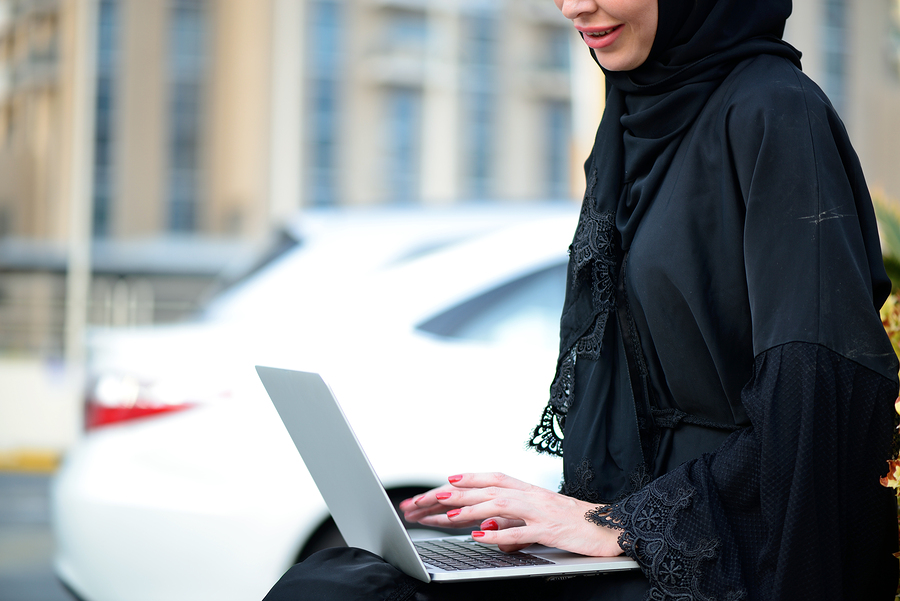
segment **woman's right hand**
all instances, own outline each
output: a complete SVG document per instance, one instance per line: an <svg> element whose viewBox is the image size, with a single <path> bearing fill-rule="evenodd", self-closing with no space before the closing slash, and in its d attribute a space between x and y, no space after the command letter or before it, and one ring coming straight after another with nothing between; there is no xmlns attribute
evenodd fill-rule
<svg viewBox="0 0 900 601"><path fill-rule="evenodd" d="M399 505L399 509L403 512L403 516L406 521L418 523L427 518L428 525L449 528L461 528L479 526L479 522L465 523L452 523L446 515L447 511L454 509L440 502L437 498L437 494L460 490L451 483L454 477L450 476L449 483L402 501Z"/></svg>
<svg viewBox="0 0 900 601"><path fill-rule="evenodd" d="M496 472L450 476L448 484L402 502L400 506L408 520L435 527L463 527L482 526L471 534L480 542L498 545L502 551L518 550L531 544L538 543L589 556L615 556L623 553L618 541L620 533L616 528L595 525L584 518L587 513L596 509L595 505L535 486Z"/></svg>
<svg viewBox="0 0 900 601"><path fill-rule="evenodd" d="M398 506L404 515L404 519L410 522L421 523L424 519L429 526L451 528L461 528L476 527L484 531L492 531L524 525L523 521L496 517L483 520L462 521L458 519L452 521L447 515L447 511L451 511L456 508L440 502L437 497L438 494L467 489L455 486L453 482L458 480L458 476L450 476L448 484L436 488L402 501Z"/></svg>

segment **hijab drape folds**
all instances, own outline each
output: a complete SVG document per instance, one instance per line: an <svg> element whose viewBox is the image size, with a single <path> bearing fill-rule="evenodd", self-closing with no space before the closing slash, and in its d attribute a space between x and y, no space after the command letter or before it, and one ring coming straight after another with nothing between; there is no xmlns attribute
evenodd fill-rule
<svg viewBox="0 0 900 601"><path fill-rule="evenodd" d="M599 129L593 160L599 170L598 179L602 183L595 200L599 211L614 210L623 250L627 250L647 203L654 197L661 177L668 171L672 156L682 138L719 84L739 60L761 54L771 54L787 58L800 66L800 53L779 38L792 6L790 0L776 0L744 2L705 0L701 2L667 0L659 3L659 23L655 42L647 61L631 72L604 71L608 84L607 107Z"/></svg>

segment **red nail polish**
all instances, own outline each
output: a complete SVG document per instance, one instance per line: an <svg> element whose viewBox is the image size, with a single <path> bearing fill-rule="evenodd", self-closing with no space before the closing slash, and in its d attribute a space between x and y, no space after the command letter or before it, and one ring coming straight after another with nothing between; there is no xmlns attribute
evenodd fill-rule
<svg viewBox="0 0 900 601"><path fill-rule="evenodd" d="M498 530L499 527L497 522L493 519L489 519L484 521L481 525L482 530L486 531L489 530Z"/></svg>
<svg viewBox="0 0 900 601"><path fill-rule="evenodd" d="M455 483L460 481L463 477L462 475L453 475L448 478L449 483Z"/></svg>
<svg viewBox="0 0 900 601"><path fill-rule="evenodd" d="M461 513L461 509L457 508L449 511L445 514L450 518L453 518L457 516Z"/></svg>
<svg viewBox="0 0 900 601"><path fill-rule="evenodd" d="M482 531L473 531L470 535L474 538L480 538L484 536L486 534Z"/></svg>
<svg viewBox="0 0 900 601"><path fill-rule="evenodd" d="M452 495L452 493L448 492L442 492L440 493L436 493L435 497L439 500L445 500L449 499Z"/></svg>

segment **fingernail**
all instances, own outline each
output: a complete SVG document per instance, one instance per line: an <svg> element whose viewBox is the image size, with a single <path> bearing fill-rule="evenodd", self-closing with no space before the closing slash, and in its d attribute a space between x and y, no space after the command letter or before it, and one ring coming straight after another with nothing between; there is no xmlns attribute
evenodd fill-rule
<svg viewBox="0 0 900 601"><path fill-rule="evenodd" d="M498 523L493 519L489 519L484 521L481 525L482 530L498 530Z"/></svg>
<svg viewBox="0 0 900 601"><path fill-rule="evenodd" d="M458 509L453 509L447 512L446 514L449 518L453 518L457 516L461 513L461 508L456 508Z"/></svg>
<svg viewBox="0 0 900 601"><path fill-rule="evenodd" d="M480 538L484 536L486 532L480 531L473 531L470 535L474 538Z"/></svg>
<svg viewBox="0 0 900 601"><path fill-rule="evenodd" d="M449 483L455 483L460 481L463 477L462 475L453 475L448 478Z"/></svg>
<svg viewBox="0 0 900 601"><path fill-rule="evenodd" d="M436 493L435 497L439 500L445 500L449 499L452 495L452 493L448 492L442 492L440 493Z"/></svg>

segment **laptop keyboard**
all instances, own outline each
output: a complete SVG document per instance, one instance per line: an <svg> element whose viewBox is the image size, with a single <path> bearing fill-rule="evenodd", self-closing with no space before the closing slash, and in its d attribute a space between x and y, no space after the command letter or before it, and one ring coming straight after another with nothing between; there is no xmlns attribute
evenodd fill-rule
<svg viewBox="0 0 900 601"><path fill-rule="evenodd" d="M442 540L415 541L416 548L424 563L446 570L461 570L504 567L513 567L551 564L554 562L521 552L505 553L496 548L483 545L470 540Z"/></svg>

